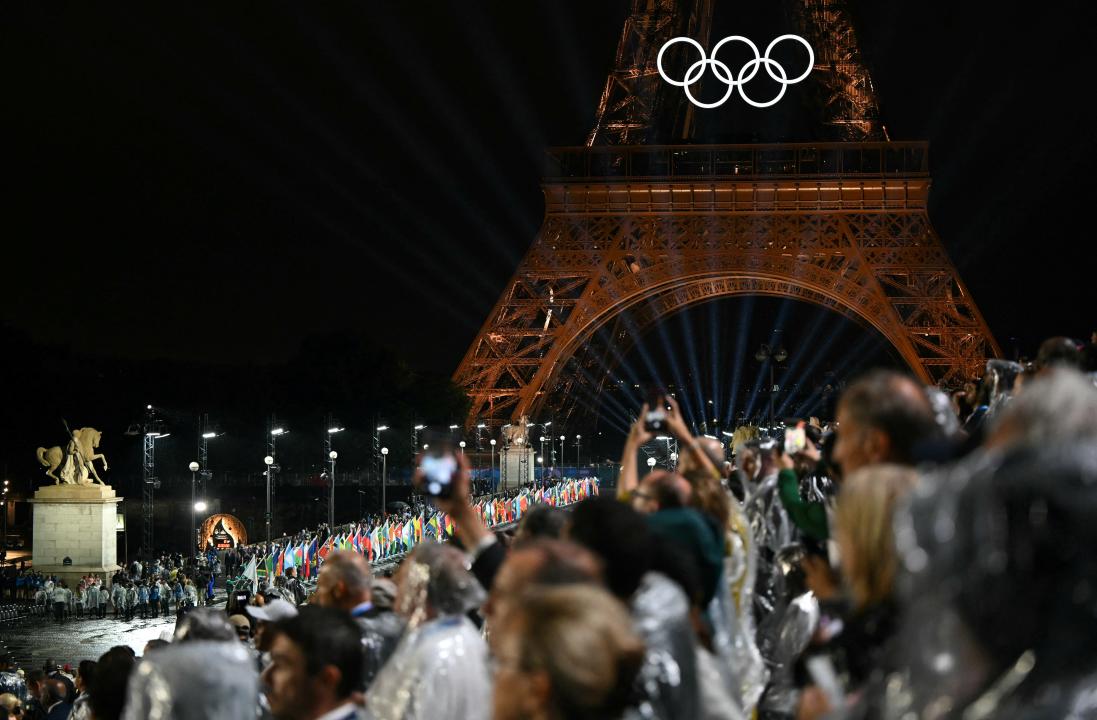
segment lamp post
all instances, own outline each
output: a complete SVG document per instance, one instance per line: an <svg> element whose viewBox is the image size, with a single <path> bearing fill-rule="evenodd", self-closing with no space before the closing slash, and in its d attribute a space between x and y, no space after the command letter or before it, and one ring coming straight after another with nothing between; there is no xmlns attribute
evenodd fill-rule
<svg viewBox="0 0 1097 720"><path fill-rule="evenodd" d="M576 476L578 479L579 473L579 469L581 465L580 456L580 447L581 435L577 434L576 437L576 453L577 463Z"/></svg>
<svg viewBox="0 0 1097 720"><path fill-rule="evenodd" d="M654 457L649 457L647 460L647 465L649 469L653 469L656 465L656 461Z"/></svg>
<svg viewBox="0 0 1097 720"><path fill-rule="evenodd" d="M770 345L763 343L756 353L755 358L760 363L770 360L769 369L770 380L769 407L769 425L772 429L774 418L775 382L774 376L775 364L783 362L787 359L788 354L784 347L779 345L777 348L771 348Z"/></svg>
<svg viewBox="0 0 1097 720"><path fill-rule="evenodd" d="M344 430L344 428L335 424L331 414L328 414L326 421L327 430L324 437L324 448L326 457L330 463L330 470L329 479L330 487L329 498L328 521L329 531L334 525L335 485L335 460L338 456L337 452L333 449L333 439L334 435Z"/></svg>
<svg viewBox="0 0 1097 720"><path fill-rule="evenodd" d="M3 548L6 552L8 535L7 506L8 496L10 481L6 479L3 481L2 500L2 504L3 542Z"/></svg>
<svg viewBox="0 0 1097 720"><path fill-rule="evenodd" d="M497 443L496 439L492 438L490 441L491 451L491 465L489 475L489 482L493 491L495 490L494 465L494 450Z"/></svg>
<svg viewBox="0 0 1097 720"><path fill-rule="evenodd" d="M270 544L272 540L271 523L272 518L271 495L271 480L274 457L270 455L264 456L264 462L266 466L266 512L265 516L266 534L267 543Z"/></svg>
<svg viewBox="0 0 1097 720"><path fill-rule="evenodd" d="M544 459L543 455L539 455L536 459L539 467L540 475L540 482L542 486L544 483Z"/></svg>
<svg viewBox="0 0 1097 720"><path fill-rule="evenodd" d="M460 450L461 455L464 455L465 452L466 442L463 440L458 443Z"/></svg>
<svg viewBox="0 0 1097 720"><path fill-rule="evenodd" d="M191 530L189 543L190 547L188 555L193 551L197 543L195 510L196 502L195 488L196 478L196 474L200 467L199 462L193 461L189 464L189 468L192 474L191 493Z"/></svg>
<svg viewBox="0 0 1097 720"><path fill-rule="evenodd" d="M382 463L382 520L386 514L386 498L387 476L387 455L389 451L387 447L381 447Z"/></svg>
<svg viewBox="0 0 1097 720"><path fill-rule="evenodd" d="M334 526L335 487L335 467L338 454L336 450L331 450L328 454L330 465L329 479L330 485L328 520L329 533Z"/></svg>
<svg viewBox="0 0 1097 720"><path fill-rule="evenodd" d="M422 424L413 425L412 432L412 454L413 458L419 452L418 437L419 432L425 428L426 426Z"/></svg>

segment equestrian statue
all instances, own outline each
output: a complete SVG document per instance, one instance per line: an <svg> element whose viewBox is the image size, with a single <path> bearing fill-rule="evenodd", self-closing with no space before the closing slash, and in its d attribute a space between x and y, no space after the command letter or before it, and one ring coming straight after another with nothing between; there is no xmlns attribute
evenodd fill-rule
<svg viewBox="0 0 1097 720"><path fill-rule="evenodd" d="M97 472L94 463L97 459L102 461L104 473L109 468L104 454L97 452L102 434L99 430L89 427L85 427L69 432L71 438L64 448L57 446L50 448L38 447L37 452L38 461L46 468L46 475L54 479L56 485L62 483L84 485L93 484L93 480L99 484L104 484ZM67 421L65 426L68 431Z"/></svg>

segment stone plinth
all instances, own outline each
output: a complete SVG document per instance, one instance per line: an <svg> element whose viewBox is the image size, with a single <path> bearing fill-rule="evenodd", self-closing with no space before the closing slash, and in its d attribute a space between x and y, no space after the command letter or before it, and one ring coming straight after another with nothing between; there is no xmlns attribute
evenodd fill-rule
<svg viewBox="0 0 1097 720"><path fill-rule="evenodd" d="M113 487L97 484L83 485L58 484L43 486L34 495L32 563L35 569L44 574L57 575L74 587L74 582L83 576L92 573L102 576L109 582L110 576L118 569L116 527L117 505L123 499L116 496ZM72 565L62 564L65 557L71 558Z"/></svg>
<svg viewBox="0 0 1097 720"><path fill-rule="evenodd" d="M500 484L499 489L517 489L534 481L536 459L534 449L527 446L519 445L504 448L500 454Z"/></svg>

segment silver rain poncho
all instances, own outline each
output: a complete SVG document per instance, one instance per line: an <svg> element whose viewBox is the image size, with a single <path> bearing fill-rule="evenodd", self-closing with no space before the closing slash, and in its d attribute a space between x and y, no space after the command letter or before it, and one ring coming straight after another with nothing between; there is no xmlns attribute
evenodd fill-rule
<svg viewBox="0 0 1097 720"><path fill-rule="evenodd" d="M642 698L632 717L672 720L679 718L694 718L699 716L700 694L697 673L697 650L694 633L690 620L690 608L688 598L676 583L658 572L647 572L628 605L634 628L644 641L646 648L638 679Z"/></svg>
<svg viewBox="0 0 1097 720"><path fill-rule="evenodd" d="M712 624L712 644L727 684L741 714L748 717L752 714L770 677L756 643L756 632L753 614L753 600L757 569L757 549L746 517L737 505L732 508L728 538L728 554L725 559L721 583L707 611Z"/></svg>
<svg viewBox="0 0 1097 720"><path fill-rule="evenodd" d="M212 717L221 720L254 720L257 715L259 686L254 655L238 641L218 641L197 640L168 646L147 655L136 666L129 682L123 720L205 720Z"/></svg>
<svg viewBox="0 0 1097 720"><path fill-rule="evenodd" d="M898 667L905 670L888 678L882 701L885 718L1097 718L1097 655L1092 648L1097 629L1097 442L1054 447L1022 447L1003 453L981 453L924 479L896 516L896 541L902 566L898 588L904 611Z"/></svg>
<svg viewBox="0 0 1097 720"><path fill-rule="evenodd" d="M420 546L404 563L397 601L397 612L407 619L407 628L391 658L386 662L367 693L367 716L379 720L489 720L492 706L491 674L487 647L479 632L464 614L482 604L485 593L467 568L467 559L452 546L430 544Z"/></svg>

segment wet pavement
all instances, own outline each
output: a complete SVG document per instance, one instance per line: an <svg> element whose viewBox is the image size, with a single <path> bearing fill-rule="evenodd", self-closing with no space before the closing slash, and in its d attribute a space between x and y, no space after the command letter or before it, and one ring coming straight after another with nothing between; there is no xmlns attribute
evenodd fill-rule
<svg viewBox="0 0 1097 720"><path fill-rule="evenodd" d="M79 661L86 659L96 660L114 645L128 645L139 655L143 654L145 644L150 640L158 638L164 633L169 640L175 628L174 604L168 616L144 619L135 616L132 621L115 620L109 609L106 619L70 618L59 624L48 615L36 615L16 621L0 624L0 639L8 648L18 665L26 669L40 668L48 658L59 664L72 663L74 667ZM219 606L224 608L223 591Z"/></svg>

